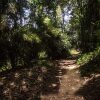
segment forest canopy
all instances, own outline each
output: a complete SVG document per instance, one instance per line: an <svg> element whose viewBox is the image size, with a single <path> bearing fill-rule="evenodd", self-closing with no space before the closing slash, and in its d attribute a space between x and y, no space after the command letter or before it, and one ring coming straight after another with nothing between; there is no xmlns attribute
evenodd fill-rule
<svg viewBox="0 0 100 100"><path fill-rule="evenodd" d="M48 59L46 58L53 59L63 59L69 56L70 56L70 49L73 48L78 49L83 53L93 52L97 48L100 46L100 0L1 0L0 3L0 67L4 66L8 66L8 68L30 64L34 59L44 59L42 58Z"/></svg>

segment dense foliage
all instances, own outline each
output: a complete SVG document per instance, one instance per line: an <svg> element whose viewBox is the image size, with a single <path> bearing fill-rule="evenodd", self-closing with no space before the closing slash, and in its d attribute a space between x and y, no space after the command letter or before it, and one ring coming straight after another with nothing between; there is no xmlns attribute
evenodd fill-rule
<svg viewBox="0 0 100 100"><path fill-rule="evenodd" d="M94 51L95 53L95 48L99 47L100 45L100 5L100 0L49 0L51 1L45 0L1 0L0 3L0 67L4 66L3 69L6 70L6 69L18 66L22 66L31 64L34 60L35 59L45 58L54 59L58 59L65 58L69 56L69 51L71 48L75 48L80 50L83 52L90 52ZM88 54L91 55L91 53Z"/></svg>

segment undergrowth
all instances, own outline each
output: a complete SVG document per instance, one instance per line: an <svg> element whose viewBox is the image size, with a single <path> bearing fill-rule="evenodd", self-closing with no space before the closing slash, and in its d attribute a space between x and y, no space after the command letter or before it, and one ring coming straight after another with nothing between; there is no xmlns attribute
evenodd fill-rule
<svg viewBox="0 0 100 100"><path fill-rule="evenodd" d="M97 57L99 54L100 56L100 47L96 48L93 52L86 53L81 55L77 61L78 66L79 65L83 65L86 64L90 61L91 61Z"/></svg>

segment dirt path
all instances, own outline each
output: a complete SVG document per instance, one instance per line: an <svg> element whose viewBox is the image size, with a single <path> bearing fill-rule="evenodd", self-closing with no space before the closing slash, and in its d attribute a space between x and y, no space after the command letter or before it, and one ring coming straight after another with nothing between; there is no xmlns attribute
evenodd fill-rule
<svg viewBox="0 0 100 100"><path fill-rule="evenodd" d="M42 65L36 65L32 67L28 67L20 69L13 71L8 72L4 74L1 74L0 79L0 100L99 100L100 98L100 74L99 74L94 77L81 77L81 74L78 67L80 67L76 64L76 60L57 60L55 61L47 61L42 63Z"/></svg>
<svg viewBox="0 0 100 100"><path fill-rule="evenodd" d="M75 93L81 86L82 88L83 83L84 85L85 80L81 78L80 79L80 74L78 68L77 70L78 66L75 62L77 61L73 60L60 60L62 61L58 61L58 64L60 68L58 77L59 77L60 84L59 88L59 92L56 94L51 94L53 93L46 95L42 95L41 97L42 99L40 100L84 100L82 96L76 96ZM58 85L56 84L51 84L55 87ZM64 72L66 73L63 73Z"/></svg>

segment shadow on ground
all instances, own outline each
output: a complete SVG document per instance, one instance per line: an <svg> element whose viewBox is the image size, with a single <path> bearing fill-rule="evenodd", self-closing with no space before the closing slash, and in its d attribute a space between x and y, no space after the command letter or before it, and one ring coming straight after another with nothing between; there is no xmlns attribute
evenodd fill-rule
<svg viewBox="0 0 100 100"><path fill-rule="evenodd" d="M84 97L84 100L99 100L100 98L100 76L96 77L90 80L82 87L76 92L76 95L79 95Z"/></svg>
<svg viewBox="0 0 100 100"><path fill-rule="evenodd" d="M85 97L84 98L84 100L99 100L100 98L100 56L98 57L97 57L88 63L84 65L79 68L81 76L81 77L86 78L86 80L85 84L81 87L79 89L75 94L81 96Z"/></svg>
<svg viewBox="0 0 100 100"><path fill-rule="evenodd" d="M58 66L58 61L41 61L40 63L40 60L38 64L33 66L34 67L28 67L24 68L24 66L22 69L12 70L6 73L2 74L1 73L0 80L0 100L41 100L41 94L44 95L52 94L56 94L59 93L60 83L61 76L62 76L67 73L67 70L63 68L60 68L59 64Z"/></svg>

